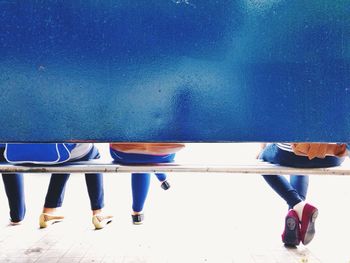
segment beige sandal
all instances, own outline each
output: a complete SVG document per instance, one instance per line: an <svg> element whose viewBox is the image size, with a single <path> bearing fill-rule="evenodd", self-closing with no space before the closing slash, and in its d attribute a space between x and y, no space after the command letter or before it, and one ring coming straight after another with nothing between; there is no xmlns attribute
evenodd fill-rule
<svg viewBox="0 0 350 263"><path fill-rule="evenodd" d="M39 222L40 228L45 228L55 223L61 222L64 218L64 216L60 215L49 214L47 213L42 213L39 218Z"/></svg>
<svg viewBox="0 0 350 263"><path fill-rule="evenodd" d="M113 216L108 215L104 215L98 214L92 217L92 222L95 227L95 229L102 229L108 224L112 222L113 218Z"/></svg>

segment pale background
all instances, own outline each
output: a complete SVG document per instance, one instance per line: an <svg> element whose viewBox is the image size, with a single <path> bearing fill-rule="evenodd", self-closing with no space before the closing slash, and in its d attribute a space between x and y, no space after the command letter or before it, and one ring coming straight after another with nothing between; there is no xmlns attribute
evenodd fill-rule
<svg viewBox="0 0 350 263"><path fill-rule="evenodd" d="M312 243L306 247L301 245L295 250L286 249L281 242L281 238L287 206L281 198L271 190L260 175L227 174L171 173L168 177L172 187L167 191L162 190L156 178L152 178L150 193L145 208L145 224L141 226L131 225L131 198L129 174L106 174L104 178L106 207L105 212L115 215L114 222L102 231L93 231L87 193L84 178L81 174L72 175L67 186L63 212L66 216L65 222L51 226L50 229L39 230L37 222L43 203L49 179L48 175L25 174L27 206L27 216L23 225L18 227L8 227L8 207L2 184L0 184L0 262L198 262L301 262L350 263L350 177L320 176L311 176L308 201L318 207L320 212L316 225L316 236ZM247 162L255 158L260 145L252 143L241 144L188 144L184 150L178 153L176 161L193 163L204 162L212 163ZM108 149L106 144L99 144L102 155L108 158Z"/></svg>

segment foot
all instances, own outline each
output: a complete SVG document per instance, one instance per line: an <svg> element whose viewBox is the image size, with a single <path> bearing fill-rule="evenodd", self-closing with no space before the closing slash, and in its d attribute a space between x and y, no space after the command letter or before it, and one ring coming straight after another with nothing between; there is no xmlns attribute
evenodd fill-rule
<svg viewBox="0 0 350 263"><path fill-rule="evenodd" d="M46 228L51 225L55 223L61 222L64 218L64 216L60 215L51 214L47 213L42 213L39 218L39 222L40 228Z"/></svg>
<svg viewBox="0 0 350 263"><path fill-rule="evenodd" d="M108 224L112 222L113 218L113 216L107 215L97 214L92 216L92 222L95 227L95 229L102 229Z"/></svg>
<svg viewBox="0 0 350 263"><path fill-rule="evenodd" d="M318 209L315 207L309 204L305 204L304 208L303 209L302 216L300 224L301 224L301 235L300 237L303 244L306 245L310 243L314 237L315 233L315 220L317 219L318 213Z"/></svg>
<svg viewBox="0 0 350 263"><path fill-rule="evenodd" d="M296 246L300 244L300 232L299 219L297 214L294 210L290 209L285 219L285 226L284 231L282 234L282 239L283 243L287 246Z"/></svg>
<svg viewBox="0 0 350 263"><path fill-rule="evenodd" d="M140 214L132 214L132 221L134 225L139 225L143 224L144 218L144 214L142 213L138 213Z"/></svg>
<svg viewBox="0 0 350 263"><path fill-rule="evenodd" d="M164 190L168 190L171 186L168 181L166 181L166 180L161 183L161 188Z"/></svg>

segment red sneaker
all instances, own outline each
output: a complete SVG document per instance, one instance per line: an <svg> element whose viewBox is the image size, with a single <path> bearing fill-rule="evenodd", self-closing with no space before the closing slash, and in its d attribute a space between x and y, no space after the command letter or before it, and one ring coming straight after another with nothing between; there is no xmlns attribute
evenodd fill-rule
<svg viewBox="0 0 350 263"><path fill-rule="evenodd" d="M282 234L282 239L283 243L287 246L296 246L300 244L300 232L299 219L297 213L293 210L291 208L286 216L285 221L285 226L284 231Z"/></svg>
<svg viewBox="0 0 350 263"><path fill-rule="evenodd" d="M315 221L318 215L318 209L310 204L306 203L303 209L302 218L301 223L300 221L301 227L301 240L304 245L305 245L309 244L312 240L315 234Z"/></svg>

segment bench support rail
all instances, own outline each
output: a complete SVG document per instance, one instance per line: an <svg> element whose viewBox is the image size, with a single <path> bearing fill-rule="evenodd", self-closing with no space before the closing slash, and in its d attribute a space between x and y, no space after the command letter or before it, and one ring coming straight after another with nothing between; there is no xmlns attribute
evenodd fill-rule
<svg viewBox="0 0 350 263"><path fill-rule="evenodd" d="M216 173L239 174L260 174L283 175L297 174L302 175L331 175L346 176L350 175L350 162L345 162L340 167L324 168L295 168L279 166L258 161L252 162L248 164L187 164L175 163L163 164L141 165L121 165L110 162L94 161L87 162L82 162L68 163L64 165L56 166L22 165L15 165L4 163L0 165L0 172L3 173L121 173L144 172L148 172L152 173L156 172L173 173Z"/></svg>

